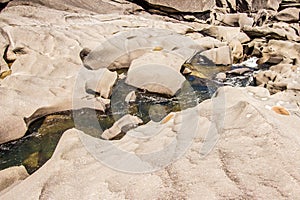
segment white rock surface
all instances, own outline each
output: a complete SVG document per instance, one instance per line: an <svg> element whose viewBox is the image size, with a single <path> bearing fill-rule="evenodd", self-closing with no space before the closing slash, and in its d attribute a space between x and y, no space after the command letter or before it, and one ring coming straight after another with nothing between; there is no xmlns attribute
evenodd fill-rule
<svg viewBox="0 0 300 200"><path fill-rule="evenodd" d="M181 113L172 113L159 123L152 122L130 131L122 140L113 142L107 140L113 146L105 146L105 152L113 158L113 163L106 163L110 160L96 160L90 153L93 148L103 151L102 146L83 146L82 141L88 141L98 145L97 138L92 138L75 129L71 129L64 134L53 156L42 168L7 192L1 194L2 199L62 199L66 197L72 199L80 199L84 198L93 199L139 199L143 198L150 199L172 199L176 198L191 199L198 199L204 197L209 199L238 198L279 199L277 198L297 199L300 194L300 188L299 184L300 172L297 168L300 164L300 154L299 149L300 137L298 133L300 126L299 109L293 111L288 117L267 109L279 103L280 95L270 96L266 89L249 87L245 89L225 87L219 90L215 99L206 101L195 108L187 110ZM179 143L185 141L190 144L183 155L169 165L151 173L134 174L121 172L115 169L126 167L137 168L136 163L130 163L128 155L119 159L122 155L114 154L114 149L120 149L143 160L142 155L149 154L163 150L174 142L179 145L177 149L182 152L186 149L180 149ZM170 151L158 154L164 160L168 161L171 154L163 154ZM155 165L159 160L144 159L144 163ZM286 109L291 109L297 98L285 104ZM202 158L203 154L207 153L216 142L216 145L206 157ZM195 116L189 120L185 120L185 116ZM295 94L284 94L284 96L289 98ZM114 169L107 166L114 164ZM191 127L188 129L180 129L183 127ZM172 152L176 149L168 149Z"/></svg>
<svg viewBox="0 0 300 200"><path fill-rule="evenodd" d="M74 108L89 107L105 110L108 100L93 97L85 92L86 80L80 77L85 69L79 55L83 48L96 49L116 33L139 28L167 29L171 32L184 33L191 27L182 23L165 22L161 17L145 15L122 15L128 8L135 8L126 2L98 1L102 6L96 8L92 1L69 2L53 1L43 1L44 6L40 5L38 1L32 2L22 1L12 1L0 14L1 22L0 51L4 52L6 46L10 45L11 50L21 49L23 53L16 54L16 60L11 66L12 74L0 81L1 107L0 118L0 143L2 143L22 137L25 133L27 128L24 118L29 118L28 122L42 115ZM99 93L106 98L110 95L110 89L115 80L113 76L111 82L107 82L108 86ZM9 69L1 55L0 60L1 72ZM173 51L181 54L182 49ZM174 46L168 45L172 50L176 45L176 41ZM153 42L158 40L153 36ZM99 89L92 87L92 89L99 90ZM110 76L104 80L110 79ZM108 12L112 14L104 14ZM106 56L110 54L106 52Z"/></svg>
<svg viewBox="0 0 300 200"><path fill-rule="evenodd" d="M114 123L112 127L106 130L102 133L101 137L108 140L111 139L121 133L123 128L130 127L134 128L138 125L144 122L139 118L137 116L133 116L128 114L124 116Z"/></svg>
<svg viewBox="0 0 300 200"><path fill-rule="evenodd" d="M208 50L201 53L201 55L205 56L216 64L219 65L228 65L232 64L232 59L231 50L229 46L223 46L225 47L221 47Z"/></svg>
<svg viewBox="0 0 300 200"><path fill-rule="evenodd" d="M29 176L24 166L17 166L15 167L11 167L0 171L0 192L5 190L6 191L18 184Z"/></svg>
<svg viewBox="0 0 300 200"><path fill-rule="evenodd" d="M145 54L137 59L133 60L128 71L128 74L126 79L126 83L141 89L145 89L151 92L166 94L172 96L180 89L182 84L185 80L184 76L180 75L180 67L185 63L185 58L180 55L175 54L162 51L155 51Z"/></svg>
<svg viewBox="0 0 300 200"><path fill-rule="evenodd" d="M93 70L88 76L87 79L88 79L85 86L86 90L91 90L100 94L100 96L106 99L108 99L110 96L112 91L112 87L113 87L117 80L117 72L112 72L106 69L101 69L97 70Z"/></svg>

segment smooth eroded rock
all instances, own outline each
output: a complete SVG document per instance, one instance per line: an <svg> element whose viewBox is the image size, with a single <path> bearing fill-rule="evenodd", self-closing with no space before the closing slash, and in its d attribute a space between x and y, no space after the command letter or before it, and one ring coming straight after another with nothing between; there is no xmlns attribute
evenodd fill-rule
<svg viewBox="0 0 300 200"><path fill-rule="evenodd" d="M131 129L137 127L140 124L144 122L139 118L135 116L129 115L125 115L117 121L116 121L112 127L104 131L101 137L108 140L113 138L118 135L122 133L125 128L131 127ZM130 130L129 128L124 134L128 131Z"/></svg>
<svg viewBox="0 0 300 200"><path fill-rule="evenodd" d="M7 188L8 188L13 185L16 185L28 177L29 175L26 170L24 166L18 166L14 167L11 167L0 171L0 192Z"/></svg>
<svg viewBox="0 0 300 200"><path fill-rule="evenodd" d="M299 22L300 18L299 20L300 9L298 8L289 8L285 9L281 11L275 16L277 20L281 21L290 22Z"/></svg>
<svg viewBox="0 0 300 200"><path fill-rule="evenodd" d="M21 195L23 199L62 199L66 197L73 199L99 199L99 194L102 198L113 199L139 199L143 198L152 199L169 199L181 197L187 199L198 199L201 195L213 199L251 197L266 199L275 199L282 195L293 200L300 195L300 189L297 181L300 177L299 170L295 170L295 166L300 166L299 140L299 118L291 109L292 104L296 103L297 97L291 100L295 93L285 93L285 98L290 98L290 102L282 105L291 115L284 115L274 112L271 108L277 105L282 97L278 95L271 97L266 89L254 87L240 88L225 87L219 89L215 98L204 102L194 108L177 113L171 113L160 122L151 122L130 131L119 141L104 141L89 136L80 131L73 129L66 131L62 137L51 159L41 168L25 180L1 196L4 199L18 199Z"/></svg>
<svg viewBox="0 0 300 200"><path fill-rule="evenodd" d="M232 64L232 60L230 47L228 46L223 46L225 47L221 47L208 50L201 53L201 55L205 56L206 57L210 60L214 62L217 65L228 65Z"/></svg>
<svg viewBox="0 0 300 200"><path fill-rule="evenodd" d="M149 90L147 91L173 96L180 88L185 79L180 73L180 69L182 65L185 61L185 59L179 55L174 54L161 51L157 52L153 51L142 56L137 59L133 60L127 74L126 83L139 88Z"/></svg>

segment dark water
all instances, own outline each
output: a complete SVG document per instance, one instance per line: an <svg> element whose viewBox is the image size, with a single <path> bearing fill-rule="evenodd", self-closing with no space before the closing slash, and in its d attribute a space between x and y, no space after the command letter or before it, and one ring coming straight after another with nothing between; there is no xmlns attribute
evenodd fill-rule
<svg viewBox="0 0 300 200"><path fill-rule="evenodd" d="M20 139L0 145L0 170L11 166L24 165L30 174L40 167L51 157L60 138L63 132L71 128L75 127L74 122L74 118L79 119L80 123L76 122L76 128L82 130L89 135L100 138L101 132L112 126L114 122L126 114L131 114L140 117L145 124L151 120L155 121L159 121L165 117L170 112L183 110L195 106L204 100L211 97L218 87L223 85L211 80L214 75L221 71L227 71L229 67L222 67L202 66L199 71L207 76L207 79L200 78L190 75L186 76L186 80L181 89L174 97L169 97L157 94L146 92L125 84L124 80L119 80L113 89L111 100L111 105L106 113L89 109L85 109L55 113L34 121L30 126L25 136ZM137 97L135 102L131 103L125 103L125 96L131 91L135 91ZM243 86L248 84L249 80L243 81L236 79L237 86ZM96 118L98 122L96 127L93 122ZM100 126L102 130L99 130L99 124Z"/></svg>

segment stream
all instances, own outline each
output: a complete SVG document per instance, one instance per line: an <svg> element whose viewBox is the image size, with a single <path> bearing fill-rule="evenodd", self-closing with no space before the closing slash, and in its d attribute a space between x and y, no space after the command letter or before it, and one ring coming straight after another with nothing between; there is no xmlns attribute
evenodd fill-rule
<svg viewBox="0 0 300 200"><path fill-rule="evenodd" d="M199 63L192 59L189 64L192 71L196 71L206 78L200 78L194 75L185 75L186 80L182 86L181 90L173 97L169 97L162 95L151 93L138 89L126 84L124 79L119 79L113 88L110 108L104 113L96 110L96 113L100 126L104 130L111 127L115 121L127 114L135 115L142 119L144 124L151 120L155 121L159 121L165 117L168 113L182 110L193 107L212 96L218 87L225 85L242 86L254 85L252 77L253 72L243 75L238 76L234 75L229 75L223 83L218 82L214 80L216 75L220 72L226 72L231 70L233 66L216 66ZM76 128L94 137L100 138L102 132L92 125L88 123L91 118L95 116L95 110L89 109L81 109L79 110L73 110L51 114L34 121L29 127L24 137L17 140L6 143L0 145L0 170L13 166L24 165L30 175L38 169L49 159L50 159L61 136L66 130L75 127L73 117L79 117L83 122L83 126L76 124ZM136 101L129 103L124 101L126 96L130 91L135 91L136 95ZM112 139L121 139L123 136L117 136ZM126 76L126 70L118 73L125 73Z"/></svg>

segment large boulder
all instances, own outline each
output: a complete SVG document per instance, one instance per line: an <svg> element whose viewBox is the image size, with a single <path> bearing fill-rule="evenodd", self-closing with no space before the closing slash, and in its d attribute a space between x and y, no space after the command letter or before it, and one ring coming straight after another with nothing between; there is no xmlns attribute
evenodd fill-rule
<svg viewBox="0 0 300 200"><path fill-rule="evenodd" d="M286 40L295 41L297 42L300 41L300 38L297 32L293 27L286 23L280 22L282 23L275 23L271 25L273 26L268 25L264 25L260 27L244 26L243 30L249 37L254 38L260 38L264 37L268 39Z"/></svg>
<svg viewBox="0 0 300 200"><path fill-rule="evenodd" d="M225 47L221 47L208 50L201 53L201 55L205 56L206 57L210 60L217 65L228 65L232 64L232 59L231 50L229 46L223 46Z"/></svg>
<svg viewBox="0 0 300 200"><path fill-rule="evenodd" d="M285 9L281 11L276 15L276 19L281 21L290 22L298 22L300 19L299 20L300 14L300 9L298 8L288 8L286 9Z"/></svg>
<svg viewBox="0 0 300 200"><path fill-rule="evenodd" d="M181 66L185 63L185 59L179 55L168 53L161 51L154 51L149 53L145 54L137 59L133 60L128 71L128 74L126 79L126 83L139 88L149 90L147 91L173 96L181 87L185 79L180 73Z"/></svg>
<svg viewBox="0 0 300 200"><path fill-rule="evenodd" d="M140 7L136 5L124 0L112 1L107 1L103 0L97 1L97 5L95 7L95 1L91 0L79 0L73 1L63 2L59 0L42 0L44 1L36 0L13 0L9 6L29 5L38 6L45 6L52 9L78 13L87 13L110 14L114 13L118 14L122 14L135 11L136 9L140 9Z"/></svg>
<svg viewBox="0 0 300 200"><path fill-rule="evenodd" d="M214 37L221 41L231 42L233 40L238 40L242 43L244 43L250 41L250 39L245 33L241 32L241 28L239 27L235 27L217 26L212 25L210 26L204 27L201 29L199 31L204 34L209 36Z"/></svg>
<svg viewBox="0 0 300 200"><path fill-rule="evenodd" d="M275 199L279 197L291 199L297 199L300 195L300 188L297 181L300 177L299 171L294 168L300 165L300 158L299 145L300 137L298 133L300 126L296 102L300 94L287 93L271 97L266 89L250 87L246 88L236 88L226 87L220 89L215 98L204 102L194 108L178 113L171 113L160 122L151 122L130 131L119 141L104 141L86 135L75 129L68 130L62 137L51 159L41 168L25 180L10 190L1 194L2 199L63 199L67 197L71 199L97 199L101 198L112 199L172 199L176 198L189 199L199 199L199 196L211 199L231 199L244 198ZM291 101L279 101L287 98Z"/></svg>

